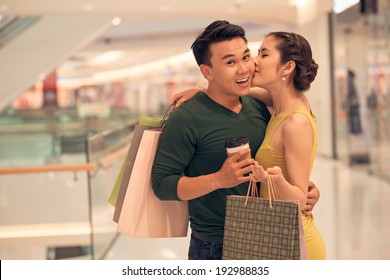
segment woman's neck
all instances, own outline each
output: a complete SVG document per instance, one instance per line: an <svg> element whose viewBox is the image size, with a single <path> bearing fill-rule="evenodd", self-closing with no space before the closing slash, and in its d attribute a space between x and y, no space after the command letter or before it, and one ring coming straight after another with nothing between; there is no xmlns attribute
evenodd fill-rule
<svg viewBox="0 0 390 280"><path fill-rule="evenodd" d="M280 92L277 94L272 94L273 104L273 112L275 116L288 111L299 109L306 109L310 110L310 107L303 93L301 92L293 91L289 91L285 90L285 91Z"/></svg>

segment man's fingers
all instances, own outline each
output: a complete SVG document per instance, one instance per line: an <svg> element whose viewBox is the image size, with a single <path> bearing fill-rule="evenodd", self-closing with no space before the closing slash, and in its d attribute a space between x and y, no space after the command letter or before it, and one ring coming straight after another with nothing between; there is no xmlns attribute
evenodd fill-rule
<svg viewBox="0 0 390 280"><path fill-rule="evenodd" d="M254 164L255 160L251 158L247 158L247 159L242 160L238 162L237 163L237 167L240 168L247 167L248 165L249 170L248 172L252 171L251 170L251 166Z"/></svg>
<svg viewBox="0 0 390 280"><path fill-rule="evenodd" d="M251 155L250 154L250 149L248 148L241 150L233 154L230 158L231 161L233 161L237 162L241 157L247 154Z"/></svg>

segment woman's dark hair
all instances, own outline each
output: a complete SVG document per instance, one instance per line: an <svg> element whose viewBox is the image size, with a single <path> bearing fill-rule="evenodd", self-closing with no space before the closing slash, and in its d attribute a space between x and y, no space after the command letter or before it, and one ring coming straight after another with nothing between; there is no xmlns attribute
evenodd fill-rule
<svg viewBox="0 0 390 280"><path fill-rule="evenodd" d="M294 33L286 32L270 32L266 37L272 36L279 40L277 48L280 52L281 56L281 65L291 60L295 62L296 66L295 71L293 78L293 83L296 89L303 91L310 89L310 85L315 79L319 65L316 63L312 57L312 53L310 45L306 39L302 36L298 34Z"/></svg>
<svg viewBox="0 0 390 280"><path fill-rule="evenodd" d="M247 44L247 39L245 35L245 30L240 26L232 24L225 20L217 20L212 23L208 26L205 29L196 39L193 43L191 47L192 50L197 63L199 66L203 64L211 66L210 57L211 59L210 46L213 43L220 42L235 39L233 38L241 37Z"/></svg>

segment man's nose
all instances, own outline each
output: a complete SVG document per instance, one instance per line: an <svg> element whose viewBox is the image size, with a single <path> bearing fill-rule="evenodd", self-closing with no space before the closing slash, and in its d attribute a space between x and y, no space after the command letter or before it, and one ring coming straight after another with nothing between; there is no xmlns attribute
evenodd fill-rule
<svg viewBox="0 0 390 280"><path fill-rule="evenodd" d="M245 62L243 61L239 63L239 70L240 72L244 72L249 71L249 62Z"/></svg>

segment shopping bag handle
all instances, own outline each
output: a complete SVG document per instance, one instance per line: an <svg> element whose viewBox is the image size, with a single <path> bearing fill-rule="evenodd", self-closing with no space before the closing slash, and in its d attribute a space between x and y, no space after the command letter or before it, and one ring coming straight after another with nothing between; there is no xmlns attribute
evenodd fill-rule
<svg viewBox="0 0 390 280"><path fill-rule="evenodd" d="M162 130L165 126L165 124L169 116L173 111L176 107L176 103L175 103L171 105L170 105L166 111L161 121L161 124Z"/></svg>
<svg viewBox="0 0 390 280"><path fill-rule="evenodd" d="M267 187L270 204L270 205L271 210L273 208L272 203L273 200L274 202L277 197L276 190L272 176L268 174L267 177Z"/></svg>
<svg viewBox="0 0 390 280"><path fill-rule="evenodd" d="M277 195L275 186L272 177L268 173L267 178L267 187L269 199L270 208L273 209L273 204L271 203L277 199ZM255 182L251 181L249 181L247 195L246 194L246 199L245 206L247 206L249 197L258 197L260 196Z"/></svg>

